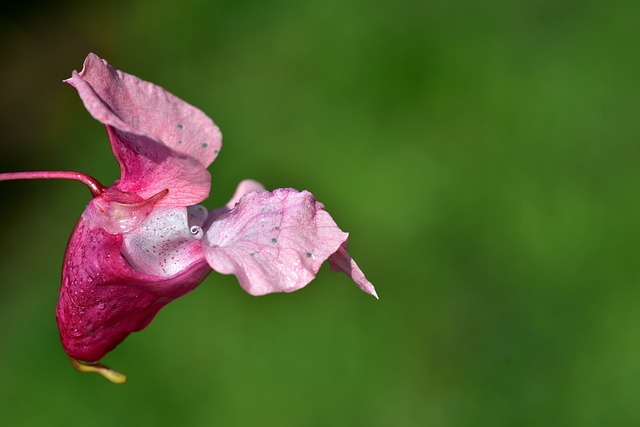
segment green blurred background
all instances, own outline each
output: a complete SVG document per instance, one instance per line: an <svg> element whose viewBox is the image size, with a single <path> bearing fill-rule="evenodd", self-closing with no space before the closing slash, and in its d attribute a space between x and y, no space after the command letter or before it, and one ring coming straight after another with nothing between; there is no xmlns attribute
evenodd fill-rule
<svg viewBox="0 0 640 427"><path fill-rule="evenodd" d="M225 146L211 169L213 184L209 208L224 204L241 178L255 178L270 188L291 186L312 191L350 236L350 251L379 291L380 302L360 292L346 277L323 268L313 284L297 293L256 298L244 293L234 278L214 273L194 292L166 307L145 331L133 335L103 361L129 375L129 384L115 387L99 376L75 373L60 345L54 317L63 252L71 229L90 197L86 189L74 182L9 182L0 184L0 405L2 425L309 426L441 426L640 425L640 293L637 249L640 136L639 1L412 1L408 0L252 1L186 0L172 4L140 0L105 2L25 2L5 8L0 19L0 127L0 170L79 170L110 184L119 175L103 127L88 115L73 89L61 83L91 50L120 69L160 85L208 113L223 130Z"/></svg>

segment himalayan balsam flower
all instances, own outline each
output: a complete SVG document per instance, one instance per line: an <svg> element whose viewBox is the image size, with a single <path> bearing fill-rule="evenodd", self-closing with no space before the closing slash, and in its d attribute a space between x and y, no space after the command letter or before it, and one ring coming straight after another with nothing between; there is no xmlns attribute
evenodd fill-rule
<svg viewBox="0 0 640 427"><path fill-rule="evenodd" d="M307 285L315 276L324 260L328 260L333 270L345 272L364 291L377 297L374 288L347 252L347 237L311 193L288 188L267 192L260 183L249 180L241 182L227 206L210 211L199 205L210 193L210 175L206 169L215 159L221 147L221 132L204 113L157 86L115 69L94 54L89 54L80 73L74 71L66 82L76 89L89 113L105 126L114 155L121 168L121 177L108 189L89 176L71 172L30 172L1 174L0 180L24 178L68 178L82 181L90 187L94 195L75 227L68 244L63 264L62 283L56 314L63 347L78 370L98 372L115 382L124 382L126 377L96 362L133 332L144 329L164 305L194 289L213 270L223 274L234 274L244 290L253 295L294 291Z"/></svg>

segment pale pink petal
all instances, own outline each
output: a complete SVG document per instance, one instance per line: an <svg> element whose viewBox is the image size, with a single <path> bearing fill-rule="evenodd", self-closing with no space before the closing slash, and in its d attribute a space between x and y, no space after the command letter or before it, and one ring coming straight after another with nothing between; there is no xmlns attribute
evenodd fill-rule
<svg viewBox="0 0 640 427"><path fill-rule="evenodd" d="M278 189L273 192L255 191L243 196L232 210L219 216L208 229L202 242L207 260L211 267L219 273L236 275L242 287L252 295L261 295L274 292L290 292L302 288L312 280L323 262L338 250L349 235L340 230L331 217L309 192L290 189Z"/></svg>
<svg viewBox="0 0 640 427"><path fill-rule="evenodd" d="M242 197L251 192L256 191L260 191L265 190L265 187L260 183L254 180L249 179L245 179L239 183L237 187L233 196L226 205L229 210L233 209L235 205L239 202Z"/></svg>
<svg viewBox="0 0 640 427"><path fill-rule="evenodd" d="M332 270L336 272L343 272L349 276L360 288L362 290L378 299L378 296L373 285L368 281L362 271L348 253L347 250L347 242L345 241L336 252L329 257L329 260Z"/></svg>
<svg viewBox="0 0 640 427"><path fill-rule="evenodd" d="M117 187L124 192L134 192L146 199L168 188L170 193L159 202L159 206L186 206L195 204L207 198L210 187L210 176L206 169L216 157L221 147L221 135L216 125L201 111L178 98L156 85L143 81L132 75L116 70L94 54L90 54L85 61L83 69L80 73L74 71L71 78L65 81L77 89L87 109L95 119L106 125L114 154L121 167L121 177Z"/></svg>
<svg viewBox="0 0 640 427"><path fill-rule="evenodd" d="M233 196L226 205L215 209L209 212L208 217L205 222L203 228L208 228L214 220L221 215L230 211L239 202L242 197L251 192L256 191L261 191L265 190L264 186L260 183L254 180L247 179L240 182L237 187Z"/></svg>

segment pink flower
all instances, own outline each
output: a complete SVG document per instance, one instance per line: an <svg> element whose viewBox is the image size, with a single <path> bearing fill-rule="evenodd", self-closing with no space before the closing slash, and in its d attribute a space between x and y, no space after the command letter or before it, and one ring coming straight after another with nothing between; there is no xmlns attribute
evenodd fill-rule
<svg viewBox="0 0 640 427"><path fill-rule="evenodd" d="M215 159L221 147L220 130L204 113L157 86L115 69L94 54L89 54L81 72L74 72L66 82L75 87L90 114L105 125L112 149L121 169L121 177L108 189L95 184L93 198L77 223L69 241L64 261L57 319L63 346L76 366L84 370L102 370L86 364L98 361L131 333L145 328L163 306L197 287L212 269L220 273L236 275L243 289L253 295L294 291L307 285L315 276L324 260L328 260L333 270L345 272L364 291L377 297L374 288L347 252L347 237L311 193L287 188L268 192L257 181L242 181L227 206L210 211L199 205L209 195L210 177L207 168Z"/></svg>

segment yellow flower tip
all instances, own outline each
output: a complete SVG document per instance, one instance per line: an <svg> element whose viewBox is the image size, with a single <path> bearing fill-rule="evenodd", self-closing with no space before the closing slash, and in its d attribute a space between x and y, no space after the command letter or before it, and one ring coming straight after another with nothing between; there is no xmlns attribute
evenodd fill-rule
<svg viewBox="0 0 640 427"><path fill-rule="evenodd" d="M108 380L115 384L122 384L126 383L127 379L126 375L111 369L104 365L99 363L89 363L80 361L70 356L70 360L72 364L79 372L88 373L92 372L97 373L101 375Z"/></svg>

